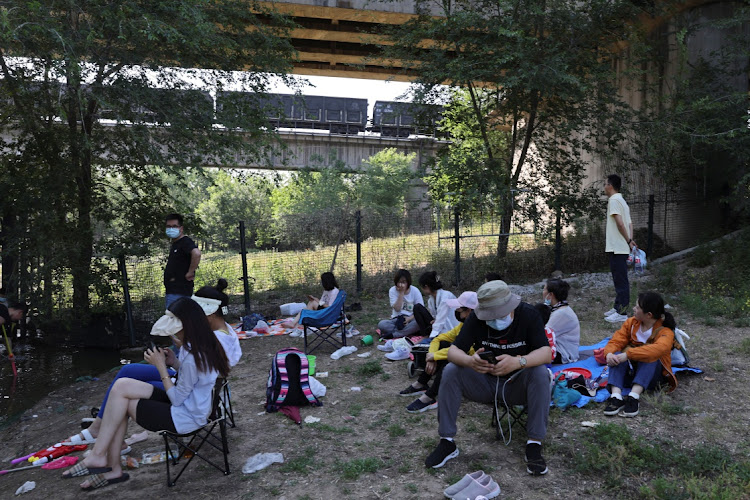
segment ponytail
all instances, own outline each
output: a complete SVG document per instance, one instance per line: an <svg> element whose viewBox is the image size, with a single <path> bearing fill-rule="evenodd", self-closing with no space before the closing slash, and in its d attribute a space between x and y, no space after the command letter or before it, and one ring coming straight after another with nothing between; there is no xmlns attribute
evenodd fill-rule
<svg viewBox="0 0 750 500"><path fill-rule="evenodd" d="M664 326L674 331L676 327L676 322L672 314L668 312L664 312L663 326Z"/></svg>

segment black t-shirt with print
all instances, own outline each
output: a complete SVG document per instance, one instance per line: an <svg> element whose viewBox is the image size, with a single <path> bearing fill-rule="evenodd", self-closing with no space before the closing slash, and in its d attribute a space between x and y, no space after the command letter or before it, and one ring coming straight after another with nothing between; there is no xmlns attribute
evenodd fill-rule
<svg viewBox="0 0 750 500"><path fill-rule="evenodd" d="M169 254L164 273L164 283L167 294L191 295L193 292L193 281L189 281L184 277L190 266L192 250L197 247L194 241L186 236L183 237L172 243Z"/></svg>
<svg viewBox="0 0 750 500"><path fill-rule="evenodd" d="M544 331L544 324L540 314L535 308L528 304L521 302L515 310L513 321L507 329L499 331L489 327L486 322L478 319L473 311L467 318L453 345L467 353L472 346L476 350L483 348L487 351L493 351L496 356L507 354L513 356L524 356L541 347L550 347Z"/></svg>

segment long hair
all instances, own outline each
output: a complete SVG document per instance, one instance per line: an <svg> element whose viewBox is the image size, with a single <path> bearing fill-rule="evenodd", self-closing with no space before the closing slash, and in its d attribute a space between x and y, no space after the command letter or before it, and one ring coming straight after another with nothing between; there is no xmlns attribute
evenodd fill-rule
<svg viewBox="0 0 750 500"><path fill-rule="evenodd" d="M216 314L222 318L224 317L223 309L229 305L229 298L227 294L223 293L223 290L227 288L228 284L224 278L219 278L215 287L207 286L202 287L193 295L200 297L221 300L221 305L214 314Z"/></svg>
<svg viewBox="0 0 750 500"><path fill-rule="evenodd" d="M215 369L223 377L227 376L230 368L226 355L210 326L202 307L188 297L182 297L173 303L169 309L182 323L184 332L183 345L194 356L198 370L205 373Z"/></svg>
<svg viewBox="0 0 750 500"><path fill-rule="evenodd" d="M654 319L658 320L663 317L663 325L669 329L674 330L676 326L676 322L672 314L665 311L663 298L657 292L642 292L638 296L637 302L641 310L645 313L651 313Z"/></svg>
<svg viewBox="0 0 750 500"><path fill-rule="evenodd" d="M321 283L324 290L329 291L335 288L340 288L333 273L331 272L325 272L321 274Z"/></svg>
<svg viewBox="0 0 750 500"><path fill-rule="evenodd" d="M438 277L437 272L433 271L429 271L420 275L419 280L418 280L421 287L427 287L431 292L435 292L438 290L443 288L443 284Z"/></svg>

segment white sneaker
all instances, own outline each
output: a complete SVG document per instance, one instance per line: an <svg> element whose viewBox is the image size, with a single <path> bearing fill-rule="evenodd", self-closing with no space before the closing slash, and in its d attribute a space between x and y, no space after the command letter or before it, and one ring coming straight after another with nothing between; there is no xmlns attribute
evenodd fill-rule
<svg viewBox="0 0 750 500"><path fill-rule="evenodd" d="M604 315L605 318L613 314L618 312L615 308L611 308L611 309L605 312Z"/></svg>
<svg viewBox="0 0 750 500"><path fill-rule="evenodd" d="M389 339L383 345L379 345L378 344L377 349L384 352L392 352L394 351L393 344L394 339Z"/></svg>
<svg viewBox="0 0 750 500"><path fill-rule="evenodd" d="M629 316L622 314L615 313L605 318L606 321L612 323L620 323L625 321L629 318L627 317Z"/></svg>
<svg viewBox="0 0 750 500"><path fill-rule="evenodd" d="M402 347L397 347L394 351L386 354L385 357L390 360L395 361L409 359L409 349Z"/></svg>

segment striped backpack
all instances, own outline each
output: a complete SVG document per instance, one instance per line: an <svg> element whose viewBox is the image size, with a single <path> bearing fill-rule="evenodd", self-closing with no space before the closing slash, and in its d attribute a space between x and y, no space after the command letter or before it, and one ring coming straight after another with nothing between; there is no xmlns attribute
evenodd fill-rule
<svg viewBox="0 0 750 500"><path fill-rule="evenodd" d="M308 371L309 367L307 357L305 353L295 348L287 348L278 351L274 356L267 383L266 400L265 409L270 413L278 411L281 406L303 406L308 404L316 406L323 406L312 392L309 384Z"/></svg>

